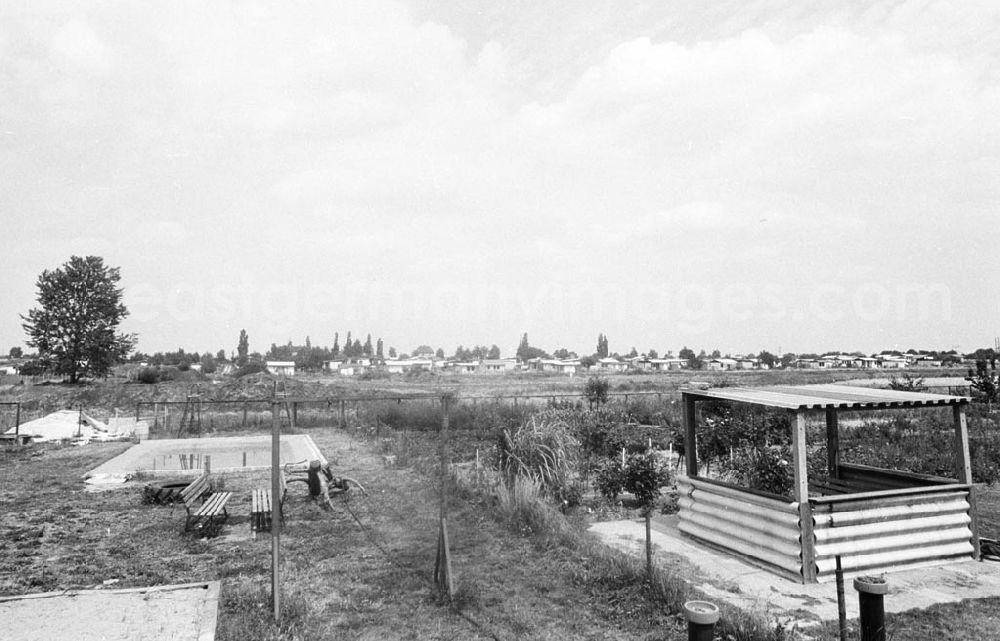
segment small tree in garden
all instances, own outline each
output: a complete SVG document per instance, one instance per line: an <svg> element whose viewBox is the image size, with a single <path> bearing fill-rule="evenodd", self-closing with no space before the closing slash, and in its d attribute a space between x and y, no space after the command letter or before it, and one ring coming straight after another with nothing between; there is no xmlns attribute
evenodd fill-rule
<svg viewBox="0 0 1000 641"><path fill-rule="evenodd" d="M599 406L607 402L610 385L609 381L598 376L591 376L587 381L584 392L591 406Z"/></svg>
<svg viewBox="0 0 1000 641"><path fill-rule="evenodd" d="M624 489L632 494L639 504L645 520L646 538L647 572L648 576L652 577L651 517L652 512L660 493L660 489L671 483L671 473L669 465L652 452L648 452L644 454L633 454L627 461Z"/></svg>

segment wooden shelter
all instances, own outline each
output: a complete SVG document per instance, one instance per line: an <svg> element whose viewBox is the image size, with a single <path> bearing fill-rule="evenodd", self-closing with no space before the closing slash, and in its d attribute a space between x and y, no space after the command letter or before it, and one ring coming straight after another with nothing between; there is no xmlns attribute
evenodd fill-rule
<svg viewBox="0 0 1000 641"><path fill-rule="evenodd" d="M806 584L834 579L836 556L840 556L844 573L853 574L932 565L979 557L965 409L968 397L832 385L807 385L756 388L720 388L683 391L687 475L677 478L680 494L679 529L687 535L744 556L776 572ZM794 482L791 499L703 477L698 475L696 413L698 402L720 400L783 409L790 413ZM954 424L955 479L844 463L840 461L838 416L845 411L952 407ZM807 472L807 415L819 412L826 414L827 478L810 479Z"/></svg>

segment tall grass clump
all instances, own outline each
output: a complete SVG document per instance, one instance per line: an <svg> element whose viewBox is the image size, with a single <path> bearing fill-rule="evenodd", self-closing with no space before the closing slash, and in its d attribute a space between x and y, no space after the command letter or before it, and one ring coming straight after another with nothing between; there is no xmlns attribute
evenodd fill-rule
<svg viewBox="0 0 1000 641"><path fill-rule="evenodd" d="M537 482L541 494L572 504L579 503L582 491L574 476L580 455L580 444L568 422L562 418L562 411L545 411L531 417L514 429L504 428L498 433L497 450L497 466L507 485L513 486L517 479L529 479Z"/></svg>

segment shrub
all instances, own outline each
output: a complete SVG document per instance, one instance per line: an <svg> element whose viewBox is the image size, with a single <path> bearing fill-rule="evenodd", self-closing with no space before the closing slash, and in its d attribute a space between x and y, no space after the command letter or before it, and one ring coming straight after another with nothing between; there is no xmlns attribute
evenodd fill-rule
<svg viewBox="0 0 1000 641"><path fill-rule="evenodd" d="M607 402L610 385L608 380L595 375L590 377L586 383L584 391L586 397L592 406L596 405L599 406Z"/></svg>
<svg viewBox="0 0 1000 641"><path fill-rule="evenodd" d="M671 473L669 465L652 452L643 454L635 454L628 458L627 465L625 472L624 489L634 495L644 512L648 512L660 495L660 488L669 485L671 481Z"/></svg>
<svg viewBox="0 0 1000 641"><path fill-rule="evenodd" d="M265 364L258 361L251 361L239 368L234 375L237 377L242 377L267 371Z"/></svg>
<svg viewBox="0 0 1000 641"><path fill-rule="evenodd" d="M625 471L617 459L607 459L599 465L596 473L594 482L595 488L602 496L610 502L614 503L625 487Z"/></svg>
<svg viewBox="0 0 1000 641"><path fill-rule="evenodd" d="M731 470L737 483L748 488L783 496L790 494L793 484L792 471L789 462L791 458L791 450L786 446L773 446L760 448L748 447L740 450L736 455L731 465Z"/></svg>
<svg viewBox="0 0 1000 641"><path fill-rule="evenodd" d="M159 379L159 373L157 369L152 367L144 367L137 373L137 379L140 383L147 384L155 384Z"/></svg>

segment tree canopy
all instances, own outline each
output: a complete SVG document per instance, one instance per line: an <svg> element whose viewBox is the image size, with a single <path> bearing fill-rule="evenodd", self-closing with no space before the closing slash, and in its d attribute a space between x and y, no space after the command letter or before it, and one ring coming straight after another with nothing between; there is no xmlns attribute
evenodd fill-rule
<svg viewBox="0 0 1000 641"><path fill-rule="evenodd" d="M122 289L118 287L120 273L118 268L105 266L103 259L95 256L81 257L73 256L63 266L51 271L44 270L37 280L37 300L40 306L29 311L22 325L29 337L28 345L37 349L39 359L49 371L68 377L69 382L76 383L84 376L105 377L112 365L124 360L135 345L136 336L117 333L118 325L129 314L122 301Z"/></svg>

